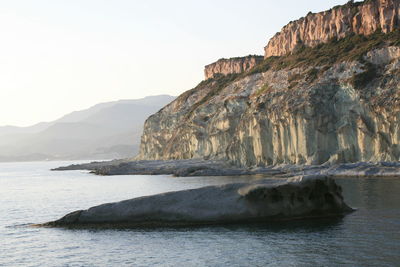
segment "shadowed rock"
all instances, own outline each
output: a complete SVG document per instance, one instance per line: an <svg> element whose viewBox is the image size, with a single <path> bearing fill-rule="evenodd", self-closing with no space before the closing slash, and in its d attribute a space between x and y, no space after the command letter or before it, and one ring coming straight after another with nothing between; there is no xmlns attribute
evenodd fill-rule
<svg viewBox="0 0 400 267"><path fill-rule="evenodd" d="M63 227L106 226L114 227L123 226L137 227L142 226L167 226L217 224L251 222L334 216L343 215L353 210L345 204L341 192L341 187L336 184L334 180L326 176L298 176L283 182L274 182L267 180L255 183L238 183L219 186L211 186L195 189L172 192L136 198L119 202L100 205L84 210L73 212L56 221L47 223L41 226Z"/></svg>

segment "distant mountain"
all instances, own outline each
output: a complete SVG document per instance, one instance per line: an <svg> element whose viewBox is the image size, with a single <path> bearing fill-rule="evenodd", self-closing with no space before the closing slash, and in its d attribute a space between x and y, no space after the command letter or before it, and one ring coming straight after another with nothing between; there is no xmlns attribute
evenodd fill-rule
<svg viewBox="0 0 400 267"><path fill-rule="evenodd" d="M0 126L0 137L6 135L11 134L30 133L34 133L39 132L47 128L51 123L47 122L40 122L42 123L38 123L32 126L26 127L8 126Z"/></svg>
<svg viewBox="0 0 400 267"><path fill-rule="evenodd" d="M131 100L123 100L98 104L87 109L70 113L53 122L45 122L26 127L4 126L0 128L0 161L20 161L70 159L101 159L133 157L137 154L144 122L148 117L176 98L168 95L160 95Z"/></svg>

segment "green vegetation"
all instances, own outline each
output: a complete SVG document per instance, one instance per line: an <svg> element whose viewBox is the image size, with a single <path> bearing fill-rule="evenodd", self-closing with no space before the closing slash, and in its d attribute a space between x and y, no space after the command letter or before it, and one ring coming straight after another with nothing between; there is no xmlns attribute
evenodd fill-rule
<svg viewBox="0 0 400 267"><path fill-rule="evenodd" d="M340 40L332 39L327 43L312 47L299 46L294 53L285 56L277 57L270 57L265 59L250 71L239 74L222 75L217 75L213 78L203 81L195 88L187 92L181 96L182 100L186 100L195 91L210 87L208 94L192 106L191 110L188 114L189 117L194 110L216 95L225 87L237 79L241 79L247 76L272 70L290 69L298 67L309 68L305 74L305 80L310 83L317 79L320 74L324 72L336 63L342 62L361 61L365 66L365 72L354 75L350 82L355 88L360 89L375 78L379 76L374 66L365 62L362 57L368 52L374 49L386 46L400 46L400 30L385 34L380 31L368 36L354 34ZM294 88L299 82L302 75L298 74L289 77L289 88ZM265 92L270 88L268 84L264 84L255 95L259 96Z"/></svg>
<svg viewBox="0 0 400 267"><path fill-rule="evenodd" d="M267 91L271 88L269 84L267 83L265 83L255 94L256 97L258 97Z"/></svg>
<svg viewBox="0 0 400 267"><path fill-rule="evenodd" d="M341 8L351 8L352 10L352 14L355 14L357 9L358 12L358 7L364 5L373 1L376 1L374 0L366 0L362 2L354 2L354 0L351 0L346 3L347 4L342 5L338 5L333 7L331 10L335 10Z"/></svg>
<svg viewBox="0 0 400 267"><path fill-rule="evenodd" d="M221 90L227 86L236 79L239 75L240 74L230 74L226 75L220 74L218 74L214 76L214 77L201 82L194 90L200 89L206 87L204 86L209 86L210 90L207 95L206 95L200 100L193 105L187 116L190 117L193 112L200 106L205 103L214 96L218 94Z"/></svg>
<svg viewBox="0 0 400 267"><path fill-rule="evenodd" d="M300 82L296 80L291 82L290 81L288 88L289 90L295 88L299 83Z"/></svg>
<svg viewBox="0 0 400 267"><path fill-rule="evenodd" d="M288 82L291 83L295 81L297 81L301 79L303 77L298 73L296 74L294 74L288 77Z"/></svg>
<svg viewBox="0 0 400 267"><path fill-rule="evenodd" d="M350 81L352 85L355 89L360 89L364 88L367 84L377 77L378 77L378 74L376 69L374 65L370 63L364 63L364 67L365 71L361 73L357 74L352 77Z"/></svg>
<svg viewBox="0 0 400 267"><path fill-rule="evenodd" d="M306 81L310 83L317 79L320 71L317 69L315 68L313 68L309 70L306 74Z"/></svg>
<svg viewBox="0 0 400 267"><path fill-rule="evenodd" d="M287 88L291 89L295 87L299 84L299 80L303 79L301 75L297 73L298 74L292 74L292 75L288 77L289 87Z"/></svg>
<svg viewBox="0 0 400 267"><path fill-rule="evenodd" d="M354 34L340 40L334 39L331 40L327 43L319 45L315 47L307 47L303 46L298 48L296 52L285 56L277 57L270 57L264 60L264 61L248 72L242 75L245 76L267 71L271 69L275 70L288 69L299 67L331 66L332 65L339 62L361 60L364 55L369 51L373 49L388 45L400 46L400 31L399 30L385 34L380 31L368 36Z"/></svg>

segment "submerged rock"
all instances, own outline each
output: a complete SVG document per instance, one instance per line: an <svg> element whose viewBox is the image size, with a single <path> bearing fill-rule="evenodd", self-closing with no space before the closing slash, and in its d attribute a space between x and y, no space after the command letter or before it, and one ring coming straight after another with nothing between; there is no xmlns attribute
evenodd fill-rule
<svg viewBox="0 0 400 267"><path fill-rule="evenodd" d="M136 198L119 202L100 205L84 210L73 212L56 221L42 225L55 227L106 226L114 227L123 226L135 227L193 225L256 222L305 218L335 216L346 214L352 210L343 200L341 187L336 184L334 180L326 176L300 176L283 181L273 182L269 180L265 180L255 183L238 183L219 186L210 186L196 189L186 190Z"/></svg>

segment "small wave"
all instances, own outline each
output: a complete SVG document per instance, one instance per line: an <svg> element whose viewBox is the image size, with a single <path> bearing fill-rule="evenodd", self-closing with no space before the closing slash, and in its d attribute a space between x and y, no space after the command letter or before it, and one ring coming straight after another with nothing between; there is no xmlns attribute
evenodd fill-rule
<svg viewBox="0 0 400 267"><path fill-rule="evenodd" d="M10 229L15 228L21 228L36 227L38 226L38 224L32 223L25 223L21 224L18 224L8 225L4 227Z"/></svg>

